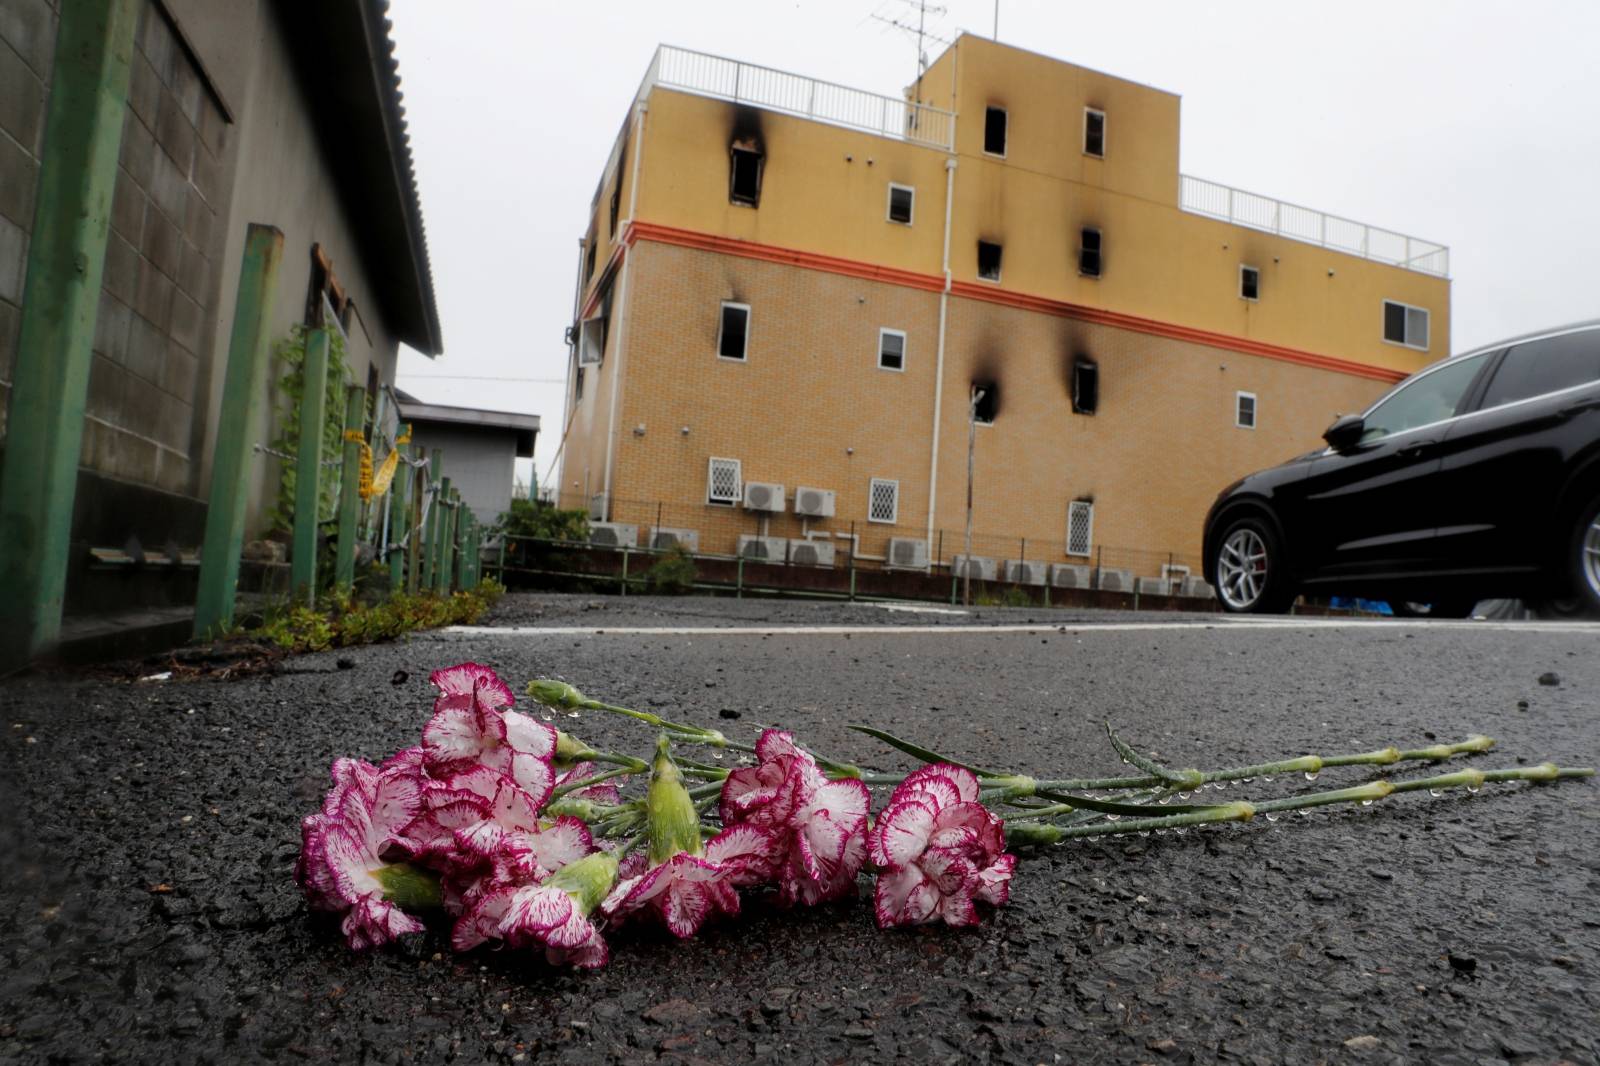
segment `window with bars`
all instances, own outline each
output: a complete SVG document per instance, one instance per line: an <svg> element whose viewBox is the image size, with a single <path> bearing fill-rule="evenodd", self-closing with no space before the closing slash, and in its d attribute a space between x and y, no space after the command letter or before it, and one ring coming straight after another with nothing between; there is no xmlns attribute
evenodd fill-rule
<svg viewBox="0 0 1600 1066"><path fill-rule="evenodd" d="M915 189L908 186L890 183L888 195L887 220L892 222L911 225L913 220Z"/></svg>
<svg viewBox="0 0 1600 1066"><path fill-rule="evenodd" d="M1091 156L1104 158L1105 153L1105 111L1093 108L1085 108L1084 141L1084 153Z"/></svg>
<svg viewBox="0 0 1600 1066"><path fill-rule="evenodd" d="M1257 397L1252 393L1241 391L1236 393L1236 427L1253 429L1256 425Z"/></svg>
<svg viewBox="0 0 1600 1066"><path fill-rule="evenodd" d="M906 334L899 330L884 328L880 330L878 350L878 368L899 371L903 371L905 367Z"/></svg>
<svg viewBox="0 0 1600 1066"><path fill-rule="evenodd" d="M722 506L733 506L741 500L742 496L741 462L734 459L712 457L709 461L707 503Z"/></svg>
<svg viewBox="0 0 1600 1066"><path fill-rule="evenodd" d="M1384 300L1383 337L1385 341L1423 350L1429 349L1429 312L1425 309L1414 307L1396 301Z"/></svg>
<svg viewBox="0 0 1600 1066"><path fill-rule="evenodd" d="M870 522L892 524L897 521L898 509L898 480L873 478L870 484L868 517Z"/></svg>
<svg viewBox="0 0 1600 1066"><path fill-rule="evenodd" d="M1067 531L1065 553L1071 556L1089 556L1091 552L1093 521L1093 501L1077 500L1069 503L1067 517Z"/></svg>

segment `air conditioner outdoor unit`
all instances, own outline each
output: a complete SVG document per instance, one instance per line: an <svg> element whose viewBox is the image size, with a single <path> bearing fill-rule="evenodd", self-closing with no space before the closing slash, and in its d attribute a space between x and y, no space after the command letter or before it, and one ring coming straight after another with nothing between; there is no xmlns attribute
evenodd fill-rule
<svg viewBox="0 0 1600 1066"><path fill-rule="evenodd" d="M598 546L617 548L624 547L638 547L638 525L603 522L590 522L589 527L589 543Z"/></svg>
<svg viewBox="0 0 1600 1066"><path fill-rule="evenodd" d="M692 553L697 553L699 549L698 531L693 529L658 527L651 531L650 540L650 548L658 550L670 550L680 546Z"/></svg>
<svg viewBox="0 0 1600 1066"><path fill-rule="evenodd" d="M606 516L606 496L602 493L591 495L589 502L589 512L588 516L591 522L603 521Z"/></svg>
<svg viewBox="0 0 1600 1066"><path fill-rule="evenodd" d="M953 558L951 571L954 576L989 581L995 580L996 564L995 559L983 557L972 557L958 554Z"/></svg>
<svg viewBox="0 0 1600 1066"><path fill-rule="evenodd" d="M1005 580L1011 584L1041 586L1046 583L1047 565L1041 561L1006 560L1004 568Z"/></svg>
<svg viewBox="0 0 1600 1066"><path fill-rule="evenodd" d="M835 494L833 490L820 489L802 486L796 488L794 498L794 512L798 515L813 517L833 517L835 513Z"/></svg>
<svg viewBox="0 0 1600 1066"><path fill-rule="evenodd" d="M781 513L785 510L785 489L782 484L754 482L747 482L744 486L743 506L746 510Z"/></svg>
<svg viewBox="0 0 1600 1066"><path fill-rule="evenodd" d="M1099 571L1098 588L1104 590L1128 592L1133 591L1133 577L1130 570L1103 569Z"/></svg>
<svg viewBox="0 0 1600 1066"><path fill-rule="evenodd" d="M921 539L896 537L890 539L887 551L887 566L892 569L914 569L925 570L928 566L928 546L926 541Z"/></svg>
<svg viewBox="0 0 1600 1066"><path fill-rule="evenodd" d="M1183 579L1177 593L1180 597L1210 600L1215 599L1215 589L1201 578L1191 576Z"/></svg>
<svg viewBox="0 0 1600 1066"><path fill-rule="evenodd" d="M1174 590L1172 581L1163 577L1151 577L1141 576L1136 579L1135 589L1140 595L1171 596Z"/></svg>
<svg viewBox="0 0 1600 1066"><path fill-rule="evenodd" d="M1176 584L1188 579L1191 573L1191 568L1184 564L1161 564L1161 578L1171 580Z"/></svg>
<svg viewBox="0 0 1600 1066"><path fill-rule="evenodd" d="M744 558L757 561L780 563L786 559L788 543L784 537L766 537L746 534L739 537L737 547L738 555Z"/></svg>
<svg viewBox="0 0 1600 1066"><path fill-rule="evenodd" d="M1050 569L1050 584L1057 588L1088 588L1090 583L1090 567L1079 565L1057 563L1052 565Z"/></svg>
<svg viewBox="0 0 1600 1066"><path fill-rule="evenodd" d="M790 539L788 557L790 564L831 567L835 564L835 546L831 542L801 539Z"/></svg>

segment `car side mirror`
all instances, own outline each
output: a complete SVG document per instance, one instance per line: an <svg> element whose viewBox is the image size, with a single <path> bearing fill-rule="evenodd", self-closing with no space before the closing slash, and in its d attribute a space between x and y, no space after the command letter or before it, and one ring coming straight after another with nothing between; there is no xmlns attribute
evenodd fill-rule
<svg viewBox="0 0 1600 1066"><path fill-rule="evenodd" d="M1324 432L1323 438L1335 452L1345 452L1360 442L1365 429L1363 416L1358 415L1347 415L1339 418Z"/></svg>

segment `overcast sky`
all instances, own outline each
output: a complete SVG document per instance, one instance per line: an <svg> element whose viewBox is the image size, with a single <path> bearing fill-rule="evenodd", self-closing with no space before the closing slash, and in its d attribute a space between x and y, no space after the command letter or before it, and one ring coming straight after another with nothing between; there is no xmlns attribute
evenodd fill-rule
<svg viewBox="0 0 1600 1066"><path fill-rule="evenodd" d="M998 30L1002 41L1181 94L1181 171L1450 246L1453 351L1600 312L1600 5L1592 0L1397 0L1341 3L1001 0ZM543 418L536 459L542 481L561 435L562 387L577 249L599 174L656 44L669 43L896 96L915 75L914 41L871 17L915 18L906 0L694 0L561 3L527 0L393 0L391 15L445 341L437 361L402 351L398 384L427 401L536 413ZM994 32L993 0L947 0L929 25L941 35Z"/></svg>

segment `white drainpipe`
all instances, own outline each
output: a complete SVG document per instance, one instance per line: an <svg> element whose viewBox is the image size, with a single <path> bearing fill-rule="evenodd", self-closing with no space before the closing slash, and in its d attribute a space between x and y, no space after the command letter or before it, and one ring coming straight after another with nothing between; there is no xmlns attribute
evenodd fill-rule
<svg viewBox="0 0 1600 1066"><path fill-rule="evenodd" d="M604 510L607 522L612 520L612 481L614 466L614 453L617 430L616 422L619 398L623 383L622 371L626 337L624 329L628 282L632 261L631 248L624 251L618 290L615 329L617 338L613 361L613 367L609 408L603 488ZM619 237L625 237L631 228L636 210L639 172L639 160L643 150L643 125L647 106L641 102L636 111L634 141L635 147L632 170L628 216L619 228Z"/></svg>
<svg viewBox="0 0 1600 1066"><path fill-rule="evenodd" d="M943 286L940 294L935 387L931 441L931 450L927 524L927 539L931 548L934 533L942 403L943 371L945 357L948 303L951 289L950 248L951 223L953 204L953 186L957 160L954 154L946 160L947 183L943 241Z"/></svg>

